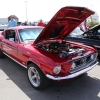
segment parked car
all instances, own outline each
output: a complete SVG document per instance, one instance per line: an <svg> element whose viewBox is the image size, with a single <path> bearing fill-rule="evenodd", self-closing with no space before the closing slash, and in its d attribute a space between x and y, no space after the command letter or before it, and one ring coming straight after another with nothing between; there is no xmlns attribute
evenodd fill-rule
<svg viewBox="0 0 100 100"><path fill-rule="evenodd" d="M9 26L6 24L4 25L0 25L0 31L1 31L7 28Z"/></svg>
<svg viewBox="0 0 100 100"><path fill-rule="evenodd" d="M97 25L93 27L87 31L83 32L83 33L80 37L80 33L78 34L79 36L76 36L72 34L73 35L70 35L66 38L67 40L76 42L83 43L86 45L92 46L93 47L98 50L99 55L100 53L100 25Z"/></svg>
<svg viewBox="0 0 100 100"><path fill-rule="evenodd" d="M71 37L75 37L82 38L83 36L84 31L83 33L82 29L81 31L79 27L75 28L69 35Z"/></svg>
<svg viewBox="0 0 100 100"><path fill-rule="evenodd" d="M82 44L69 41L66 41L65 38L71 32L84 20L89 16L95 12L83 7L73 7L67 6L69 7L64 7L59 10L50 21L45 28L40 26L20 26L9 28L3 31L0 37L0 58L4 57L4 55L8 56L10 58L27 69L27 74L29 81L34 88L37 89L41 89L47 86L48 85L50 80L58 81L68 79L74 78L81 75L88 71L94 67L98 64L97 57L97 52L94 48Z"/></svg>

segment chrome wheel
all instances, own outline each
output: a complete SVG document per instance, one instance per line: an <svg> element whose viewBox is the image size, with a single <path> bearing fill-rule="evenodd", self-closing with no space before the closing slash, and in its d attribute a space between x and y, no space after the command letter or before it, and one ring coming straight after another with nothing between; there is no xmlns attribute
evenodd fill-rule
<svg viewBox="0 0 100 100"><path fill-rule="evenodd" d="M40 84L40 76L38 72L35 68L31 66L28 70L28 76L31 83L34 87L38 87Z"/></svg>
<svg viewBox="0 0 100 100"><path fill-rule="evenodd" d="M32 63L31 63L26 67L28 67L27 70L28 79L31 84L35 89L39 90L44 88L48 85L50 81L49 80L42 71L39 67Z"/></svg>

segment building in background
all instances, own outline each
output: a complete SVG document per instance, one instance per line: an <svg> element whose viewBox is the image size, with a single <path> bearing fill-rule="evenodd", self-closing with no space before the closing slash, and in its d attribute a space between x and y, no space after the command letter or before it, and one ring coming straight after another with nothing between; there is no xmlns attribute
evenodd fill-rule
<svg viewBox="0 0 100 100"><path fill-rule="evenodd" d="M89 16L87 20L90 21L94 21L99 22L99 15L97 13L96 11L95 14L90 16L90 18Z"/></svg>
<svg viewBox="0 0 100 100"><path fill-rule="evenodd" d="M11 15L6 18L0 18L0 30L5 29L7 28L9 20L10 20ZM19 19L17 16L13 15L15 20L16 20L18 23Z"/></svg>
<svg viewBox="0 0 100 100"><path fill-rule="evenodd" d="M8 18L0 18L0 25L4 25L8 24Z"/></svg>
<svg viewBox="0 0 100 100"><path fill-rule="evenodd" d="M0 25L4 25L8 24L8 23L10 19L11 15L9 17L5 18L0 18ZM15 20L18 22L19 18L17 16L13 15Z"/></svg>

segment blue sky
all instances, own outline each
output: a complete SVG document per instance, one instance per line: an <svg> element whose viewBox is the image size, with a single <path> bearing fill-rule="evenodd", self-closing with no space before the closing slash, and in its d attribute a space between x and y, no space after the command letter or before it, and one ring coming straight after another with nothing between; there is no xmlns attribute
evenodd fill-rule
<svg viewBox="0 0 100 100"><path fill-rule="evenodd" d="M52 16L62 7L67 6L82 6L87 7L97 12L100 17L100 12L99 8L100 4L99 5L99 0L0 0L0 18L5 18L12 14L16 15L16 17L17 15L20 21L25 21L26 19L26 2L24 1L27 1L27 9L28 21L33 21L37 20L42 19L45 21L49 21Z"/></svg>

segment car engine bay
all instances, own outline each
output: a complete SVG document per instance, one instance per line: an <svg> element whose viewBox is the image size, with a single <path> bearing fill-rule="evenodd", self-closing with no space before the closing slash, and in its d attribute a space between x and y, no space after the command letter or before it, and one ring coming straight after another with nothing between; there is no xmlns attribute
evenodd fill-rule
<svg viewBox="0 0 100 100"><path fill-rule="evenodd" d="M58 42L53 42L49 43L45 43L40 45L39 43L38 48L39 48L48 52L58 55L62 58L67 58L68 56L78 54L76 55L82 56L83 54L84 51L85 53L85 49L81 48L82 47L75 46L69 43L63 42L62 43Z"/></svg>

